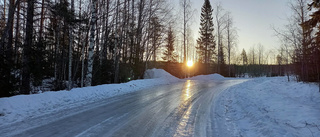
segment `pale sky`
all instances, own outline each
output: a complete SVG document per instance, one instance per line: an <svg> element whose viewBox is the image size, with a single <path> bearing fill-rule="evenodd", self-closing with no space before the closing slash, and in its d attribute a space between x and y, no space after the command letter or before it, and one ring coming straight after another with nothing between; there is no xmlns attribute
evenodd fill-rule
<svg viewBox="0 0 320 137"><path fill-rule="evenodd" d="M241 50L244 48L247 50L254 45L260 43L265 46L266 49L274 49L280 46L281 44L276 36L274 36L274 32L271 27L273 24L276 28L280 28L287 24L287 18L291 15L291 11L288 5L289 5L290 0L219 0L221 1L213 0L209 0L213 8L214 8L217 2L221 2L222 6L226 11L230 11L233 17L234 21L234 25L238 31L238 49ZM191 0L192 6L196 11L194 17L194 21L192 27L192 29L196 39L198 36L201 8L205 0ZM181 8L178 3L181 0L175 0L176 4L175 9L178 10Z"/></svg>

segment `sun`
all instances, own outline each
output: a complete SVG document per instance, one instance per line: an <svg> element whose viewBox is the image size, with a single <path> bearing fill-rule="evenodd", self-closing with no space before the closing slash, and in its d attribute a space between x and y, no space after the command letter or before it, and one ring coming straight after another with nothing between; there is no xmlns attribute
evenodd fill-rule
<svg viewBox="0 0 320 137"><path fill-rule="evenodd" d="M189 60L187 63L188 68L189 67L192 67L193 65L193 61Z"/></svg>

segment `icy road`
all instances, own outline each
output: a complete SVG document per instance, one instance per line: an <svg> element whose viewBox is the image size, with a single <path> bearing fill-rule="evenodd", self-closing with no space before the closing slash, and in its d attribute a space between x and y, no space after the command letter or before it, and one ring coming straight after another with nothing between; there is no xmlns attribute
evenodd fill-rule
<svg viewBox="0 0 320 137"><path fill-rule="evenodd" d="M215 105L215 99L228 87L244 82L246 80L239 80L209 81L210 82L192 80L188 80L183 82L179 82L174 84L159 86L144 90L110 98L106 100L85 105L84 106L66 110L53 114L48 114L40 117L30 118L6 127L0 130L0 134L4 136L39 136L43 137L48 136L99 136L131 136L194 136L198 137L207 136L215 136L214 131L218 128L214 121Z"/></svg>

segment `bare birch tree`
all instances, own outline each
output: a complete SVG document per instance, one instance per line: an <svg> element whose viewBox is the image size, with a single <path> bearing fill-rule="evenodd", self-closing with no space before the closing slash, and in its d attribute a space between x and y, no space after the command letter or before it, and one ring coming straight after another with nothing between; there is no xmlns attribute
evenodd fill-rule
<svg viewBox="0 0 320 137"><path fill-rule="evenodd" d="M97 11L96 7L97 3L97 0L91 0L91 12L90 29L90 36L88 54L88 64L86 78L85 86L91 86L92 84L92 79L93 63L94 59L93 54L94 54L95 38L96 25L97 15Z"/></svg>
<svg viewBox="0 0 320 137"><path fill-rule="evenodd" d="M223 47L222 44L223 32L226 28L226 19L225 21L226 13L225 13L223 8L221 4L221 3L218 3L216 6L215 10L214 11L216 23L217 41L217 46L218 52L216 53L218 53L217 57L218 69L218 73L221 73L221 63L223 59L223 56L221 54L222 51L221 51Z"/></svg>
<svg viewBox="0 0 320 137"><path fill-rule="evenodd" d="M192 16L192 11L190 10L191 8L191 4L190 0L180 0L180 4L182 8L183 12L183 63L186 63L187 55L186 48L187 44L186 46L187 38L186 38L187 36L187 30L188 24Z"/></svg>
<svg viewBox="0 0 320 137"><path fill-rule="evenodd" d="M236 41L237 37L237 32L233 25L233 19L230 12L227 12L226 17L226 27L227 43L228 60L228 75L231 76L231 53L232 49L234 49L236 45L235 46L237 39Z"/></svg>

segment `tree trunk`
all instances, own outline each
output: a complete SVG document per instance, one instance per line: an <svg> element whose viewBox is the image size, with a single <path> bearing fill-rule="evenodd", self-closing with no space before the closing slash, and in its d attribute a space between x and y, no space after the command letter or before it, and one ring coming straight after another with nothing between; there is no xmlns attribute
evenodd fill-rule
<svg viewBox="0 0 320 137"><path fill-rule="evenodd" d="M68 90L71 90L72 88L73 83L72 80L72 65L73 55L72 57L73 53L73 26L72 22L73 21L69 22L69 60L68 75ZM74 0L71 0L71 12L73 13L75 12L74 5Z"/></svg>
<svg viewBox="0 0 320 137"><path fill-rule="evenodd" d="M134 62L133 57L134 59L133 55L134 57L134 0L132 0L131 9L131 19L130 30L131 28L130 33L130 56L129 63L130 65Z"/></svg>
<svg viewBox="0 0 320 137"><path fill-rule="evenodd" d="M44 0L42 0L41 7L41 12L40 23L39 36L41 42L42 40L43 27L44 21Z"/></svg>
<svg viewBox="0 0 320 137"><path fill-rule="evenodd" d="M19 40L20 32L19 28L20 30L20 8L21 10L20 5L20 4L19 2L17 9L17 18L16 25L15 40L15 58L14 60L15 64L18 64L19 56L16 54L18 53L18 49L20 45Z"/></svg>
<svg viewBox="0 0 320 137"><path fill-rule="evenodd" d="M230 78L231 75L231 65L230 61L231 51L231 41L230 34L231 36L230 29L230 18L228 13L227 28L227 37L228 41L227 39L228 43L228 46L227 44L228 48L228 65L229 63L228 68L228 74Z"/></svg>
<svg viewBox="0 0 320 137"><path fill-rule="evenodd" d="M92 15L91 13L90 30L90 40L88 54L88 64L86 78L85 86L91 86L92 84L92 76L93 66L94 58L93 56L94 52L95 38L96 24L97 8L96 10L97 0L92 0L91 5L91 9Z"/></svg>
<svg viewBox="0 0 320 137"><path fill-rule="evenodd" d="M184 11L183 12L184 16L183 14L184 18L183 25L184 25L183 30L183 43L184 49L183 47L184 52L183 50L184 54L183 62L185 65L186 61L186 28L187 24L186 13L187 5L186 7L187 3L186 5L186 0L184 0L183 7L184 5L183 9ZM185 72L185 76L186 78L186 74Z"/></svg>
<svg viewBox="0 0 320 137"><path fill-rule="evenodd" d="M103 61L105 58L104 54L105 48L105 41L107 41L103 38L105 38L105 34L107 33L103 33L106 31L106 17L104 13L102 13L102 18L100 22L102 27L101 32L102 32L101 35L101 43L99 44L100 48L99 53L99 64L102 68L103 62ZM101 7L102 8L104 8L105 2L104 0L102 4ZM99 68L100 73L102 71L104 71ZM102 82L101 80L100 82Z"/></svg>
<svg viewBox="0 0 320 137"><path fill-rule="evenodd" d="M28 0L27 3L28 5L27 10L27 14L26 31L25 42L23 50L23 62L22 81L22 85L21 94L29 94L30 92L30 66L29 66L31 50L33 42L33 25L34 7L34 0Z"/></svg>
<svg viewBox="0 0 320 137"><path fill-rule="evenodd" d="M105 29L104 47L105 50L103 52L104 55L103 56L107 57L109 42L109 35L110 31L109 24L109 12L110 4L110 0L105 1L107 2L106 5L106 18L105 25L106 25L105 27L106 31Z"/></svg>
<svg viewBox="0 0 320 137"><path fill-rule="evenodd" d="M58 20L58 25L56 30L54 31L55 33L55 40L56 44L55 51L55 58L54 73L54 79L55 77L56 84L58 84L60 79L59 79L58 75L59 67L58 65L60 56L60 32L61 26L60 28L60 23Z"/></svg>
<svg viewBox="0 0 320 137"><path fill-rule="evenodd" d="M120 10L119 12L120 1L119 0L117 1L116 14L116 25L115 30L116 30L115 34L116 32L115 37L115 48L114 53L115 51L114 56L114 70L115 68L114 77L114 83L118 83L119 69L119 47L120 43L119 41L120 37L118 33L120 32L121 33L119 30L120 28L118 27L119 21L119 14Z"/></svg>
<svg viewBox="0 0 320 137"><path fill-rule="evenodd" d="M12 48L13 44L12 46L13 42L13 31L14 17L10 18L8 18L8 22L10 22L10 26L8 32L8 41L6 49L6 57L8 62L8 66L9 65L11 66L12 64L12 60L13 46ZM13 16L16 8L14 0L10 0L9 11L8 15L13 14ZM9 13L12 12L14 13Z"/></svg>
<svg viewBox="0 0 320 137"><path fill-rule="evenodd" d="M81 67L82 65L81 70L81 87L83 87L84 83L84 62L85 56L84 58L85 54L84 53L85 49L84 51L85 47L85 42L83 42L82 49L81 54L82 52L81 61L81 65L82 63Z"/></svg>

